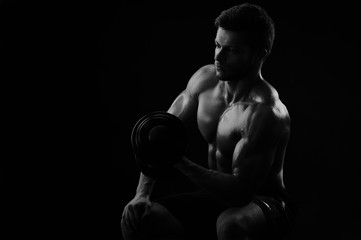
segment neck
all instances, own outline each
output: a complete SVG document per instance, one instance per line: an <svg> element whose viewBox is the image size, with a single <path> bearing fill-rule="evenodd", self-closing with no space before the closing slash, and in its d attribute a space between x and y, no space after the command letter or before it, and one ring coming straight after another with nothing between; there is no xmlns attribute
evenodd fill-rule
<svg viewBox="0 0 361 240"><path fill-rule="evenodd" d="M226 103L230 105L236 102L241 101L247 101L248 99L249 93L253 86L263 80L261 73L261 71L260 70L255 73L249 75L243 78L236 81L225 81L224 84L224 95Z"/></svg>

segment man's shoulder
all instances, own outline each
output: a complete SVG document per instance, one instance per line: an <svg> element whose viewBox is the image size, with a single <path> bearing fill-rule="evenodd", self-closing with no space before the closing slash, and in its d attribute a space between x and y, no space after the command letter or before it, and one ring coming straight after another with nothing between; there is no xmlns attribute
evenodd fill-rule
<svg viewBox="0 0 361 240"><path fill-rule="evenodd" d="M255 116L268 119L269 120L273 119L278 120L287 119L289 118L289 114L285 105L278 99L277 100L266 102L254 102L252 105L252 113Z"/></svg>
<svg viewBox="0 0 361 240"><path fill-rule="evenodd" d="M190 79L187 86L188 91L189 91L193 94L198 94L206 90L215 86L219 83L218 79L216 77L214 64L210 64L208 65L203 66L196 71Z"/></svg>
<svg viewBox="0 0 361 240"><path fill-rule="evenodd" d="M265 81L254 88L251 92L250 98L253 103L253 111L254 117L263 119L267 122L275 122L273 121L279 122L288 123L290 117L286 105L281 101L278 93L276 89L272 85Z"/></svg>
<svg viewBox="0 0 361 240"><path fill-rule="evenodd" d="M251 101L255 102L257 106L257 109L262 112L267 112L271 113L276 111L277 112L284 115L288 115L287 109L280 99L279 95L276 89L270 84L266 81L262 81L262 82L253 88L250 93L250 97Z"/></svg>
<svg viewBox="0 0 361 240"><path fill-rule="evenodd" d="M250 97L250 99L256 102L272 105L274 103L279 99L279 96L277 91L271 84L264 80L260 81L251 89L249 97Z"/></svg>
<svg viewBox="0 0 361 240"><path fill-rule="evenodd" d="M249 116L247 119L247 131L255 133L256 132L266 134L271 139L276 139L284 133L289 133L290 125L290 120L289 115L285 106L280 101L272 102L254 102L250 104Z"/></svg>

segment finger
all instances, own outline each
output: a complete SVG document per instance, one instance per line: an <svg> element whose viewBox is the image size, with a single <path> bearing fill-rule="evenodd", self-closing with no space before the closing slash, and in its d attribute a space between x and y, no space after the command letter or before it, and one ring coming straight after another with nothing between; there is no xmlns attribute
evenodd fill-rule
<svg viewBox="0 0 361 240"><path fill-rule="evenodd" d="M125 227L125 221L124 221L126 209L126 207L124 207L124 208L121 215L121 225L123 226L124 225Z"/></svg>
<svg viewBox="0 0 361 240"><path fill-rule="evenodd" d="M127 211L127 207L124 207L123 211L122 212L121 219L122 221L125 217Z"/></svg>
<svg viewBox="0 0 361 240"><path fill-rule="evenodd" d="M130 216L131 214L129 210L131 208L128 206L124 212L122 218L124 226L129 230L132 230L132 227L130 217L132 216Z"/></svg>
<svg viewBox="0 0 361 240"><path fill-rule="evenodd" d="M144 209L144 208L140 206L136 206L133 208L134 218L134 219L136 227L136 229L139 224L141 220L142 213L142 209Z"/></svg>
<svg viewBox="0 0 361 240"><path fill-rule="evenodd" d="M121 221L121 225L122 229L123 227L128 229L127 225L126 224L125 218L122 216Z"/></svg>
<svg viewBox="0 0 361 240"><path fill-rule="evenodd" d="M138 225L135 215L135 212L133 208L131 207L129 208L128 209L129 213L128 213L127 217L128 215L128 223L129 229L133 230L134 232L137 228L137 224Z"/></svg>
<svg viewBox="0 0 361 240"><path fill-rule="evenodd" d="M144 208L143 212L140 216L141 219L143 219L143 218L148 216L150 212L151 206L152 205L145 205Z"/></svg>
<svg viewBox="0 0 361 240"><path fill-rule="evenodd" d="M125 208L124 210L121 217L121 225L127 228L128 229L129 229L128 224L126 218L127 213L126 215L127 210Z"/></svg>

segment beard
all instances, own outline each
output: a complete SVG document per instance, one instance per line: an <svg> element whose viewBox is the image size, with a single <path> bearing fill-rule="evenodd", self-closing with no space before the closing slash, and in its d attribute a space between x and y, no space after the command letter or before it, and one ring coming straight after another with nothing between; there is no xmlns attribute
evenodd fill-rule
<svg viewBox="0 0 361 240"><path fill-rule="evenodd" d="M234 81L246 78L248 76L249 76L252 71L252 67L251 64L246 64L248 65L236 68L225 67L217 68L216 69L216 76L219 80L224 81Z"/></svg>

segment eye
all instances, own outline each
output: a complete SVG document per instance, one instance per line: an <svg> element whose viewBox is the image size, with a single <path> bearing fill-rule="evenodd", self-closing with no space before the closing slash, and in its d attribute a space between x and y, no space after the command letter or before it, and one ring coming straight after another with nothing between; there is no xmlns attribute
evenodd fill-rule
<svg viewBox="0 0 361 240"><path fill-rule="evenodd" d="M239 49L234 47L230 47L230 49L228 49L232 52L237 53L241 51Z"/></svg>
<svg viewBox="0 0 361 240"><path fill-rule="evenodd" d="M215 42L215 46L216 48L220 48L221 47L219 43L217 42Z"/></svg>

